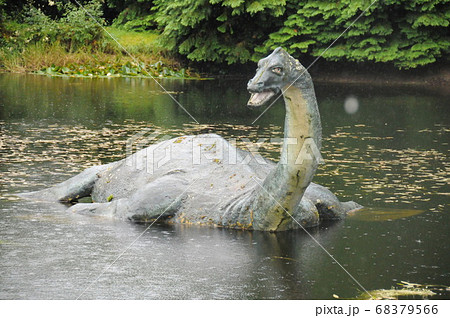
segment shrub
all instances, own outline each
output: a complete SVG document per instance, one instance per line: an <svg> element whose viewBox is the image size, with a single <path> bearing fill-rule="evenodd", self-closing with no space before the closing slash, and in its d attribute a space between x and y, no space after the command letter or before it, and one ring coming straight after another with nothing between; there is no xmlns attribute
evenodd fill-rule
<svg viewBox="0 0 450 318"><path fill-rule="evenodd" d="M57 2L62 17L58 19L53 19L46 15L42 10L31 5L27 5L23 14L23 23L21 24L14 22L5 23L5 28L9 30L9 36L5 38L5 45L9 51L22 51L27 44L50 43L59 42L70 52L74 51L82 47L89 46L93 49L97 48L103 40L103 31L101 26L104 22L101 17L102 13L100 2L94 0L84 6L85 10L73 4L69 2ZM84 10L94 17L96 21L94 21Z"/></svg>
<svg viewBox="0 0 450 318"><path fill-rule="evenodd" d="M76 6L69 2L65 4L66 8L64 11L63 17L59 20L59 40L63 43L67 45L69 51L75 50L84 46L90 46L95 49L103 39L103 30L102 26L106 24L101 17L102 15L102 4L98 1L91 1L91 2L83 6L83 8Z"/></svg>

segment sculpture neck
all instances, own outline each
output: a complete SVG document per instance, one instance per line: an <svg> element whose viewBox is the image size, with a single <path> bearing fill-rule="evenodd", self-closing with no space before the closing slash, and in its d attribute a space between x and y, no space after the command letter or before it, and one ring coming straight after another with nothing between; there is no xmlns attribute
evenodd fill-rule
<svg viewBox="0 0 450 318"><path fill-rule="evenodd" d="M280 160L275 169L268 175L263 184L264 189L260 189L259 193L266 202L266 208L257 210L259 224L254 227L260 226L266 230L281 230L286 229L292 221L292 216L299 204L306 189L312 180L317 167L320 156L321 138L321 124L314 89L312 85L304 89L293 85L284 89L284 98L286 110L284 137Z"/></svg>
<svg viewBox="0 0 450 318"><path fill-rule="evenodd" d="M298 170L310 168L311 162L314 155L321 147L321 123L314 90L313 86L306 88L302 88L291 86L284 90L284 98L286 111L284 133L284 140L282 148L280 160L277 166L278 170L283 171L289 175L296 174Z"/></svg>

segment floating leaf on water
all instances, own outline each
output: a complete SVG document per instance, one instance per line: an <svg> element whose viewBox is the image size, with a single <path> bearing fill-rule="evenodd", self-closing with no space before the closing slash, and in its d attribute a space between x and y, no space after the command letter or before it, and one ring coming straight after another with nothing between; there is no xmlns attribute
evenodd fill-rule
<svg viewBox="0 0 450 318"><path fill-rule="evenodd" d="M278 259L291 261L298 262L298 261L292 258L286 257L277 256L273 256L273 259Z"/></svg>
<svg viewBox="0 0 450 318"><path fill-rule="evenodd" d="M410 209L380 208L365 208L348 213L348 217L355 220L364 221L389 221L409 217L420 214L426 211L422 210Z"/></svg>
<svg viewBox="0 0 450 318"><path fill-rule="evenodd" d="M414 299L420 298L421 299L427 299L440 293L444 291L448 291L448 286L440 285L429 285L423 284L411 283L404 281L400 281L402 282L397 284L400 286L400 289L390 288L392 289L382 289L369 291L363 293L354 299L368 300L367 299L383 300Z"/></svg>
<svg viewBox="0 0 450 318"><path fill-rule="evenodd" d="M372 290L367 293L363 293L355 299L367 300L371 299L380 300L388 300L409 299L418 297L422 299L426 299L437 294L432 291L427 289L382 289L378 290Z"/></svg>
<svg viewBox="0 0 450 318"><path fill-rule="evenodd" d="M431 285L425 284L412 283L405 281L401 281L401 282L397 284L403 287L401 288L416 289L428 289L436 291L449 291L450 289L450 287L445 285L439 285L429 284Z"/></svg>

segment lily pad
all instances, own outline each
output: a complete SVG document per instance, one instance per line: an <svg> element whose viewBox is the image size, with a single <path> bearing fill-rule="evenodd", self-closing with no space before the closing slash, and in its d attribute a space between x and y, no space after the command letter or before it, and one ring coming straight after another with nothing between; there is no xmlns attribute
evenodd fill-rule
<svg viewBox="0 0 450 318"><path fill-rule="evenodd" d="M178 78L192 78L185 69L175 70L164 65L162 61L155 62L157 63L147 65L142 62L137 63L133 62L127 62L123 64L119 63L108 63L102 62L97 65L84 65L70 64L62 66L53 65L44 68L37 72L39 74L43 74L53 76L87 77L109 77L113 76L136 77L155 77Z"/></svg>

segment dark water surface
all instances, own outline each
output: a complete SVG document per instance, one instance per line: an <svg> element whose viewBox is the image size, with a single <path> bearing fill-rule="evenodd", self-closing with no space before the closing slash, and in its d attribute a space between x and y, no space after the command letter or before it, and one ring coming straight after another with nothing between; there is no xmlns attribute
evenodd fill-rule
<svg viewBox="0 0 450 318"><path fill-rule="evenodd" d="M189 226L154 225L133 244L129 246L145 230L145 225L65 213L66 206L23 201L10 194L46 187L62 181L92 165L114 161L124 157L127 138L147 127L172 136L213 132L239 140L244 137L256 142L260 138L282 137L285 110L280 100L252 126L253 120L262 112L245 108L248 97L245 80L187 81L163 80L162 84L201 124L196 124L152 79L72 79L22 75L0 74L0 299L75 299L85 291L81 298L136 299L331 299L334 294L343 297L356 297L363 290L324 251L313 239L301 230L275 234ZM322 117L324 138L322 154L326 163L319 168L315 181L328 187L343 200L355 200L371 209L332 225L310 230L310 234L367 290L391 288L401 281L424 284L450 285L449 203L449 97L421 90L315 85ZM278 160L280 144L265 144L260 152L264 155ZM433 298L449 298L449 294L444 292Z"/></svg>

